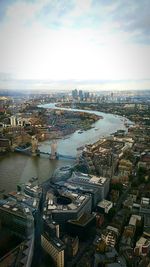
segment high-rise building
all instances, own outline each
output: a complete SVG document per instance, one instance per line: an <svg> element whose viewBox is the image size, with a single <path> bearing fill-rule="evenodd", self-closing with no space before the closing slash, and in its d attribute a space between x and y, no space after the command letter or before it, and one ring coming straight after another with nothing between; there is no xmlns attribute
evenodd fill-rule
<svg viewBox="0 0 150 267"><path fill-rule="evenodd" d="M53 238L45 234L44 233L41 237L41 242L42 246L47 253L51 256L55 263L57 267L62 267L66 266L64 264L64 251L65 247L63 242L61 242L61 240L56 237L53 237Z"/></svg>
<svg viewBox="0 0 150 267"><path fill-rule="evenodd" d="M73 98L77 98L78 96L78 91L79 90L76 89L72 90L72 96Z"/></svg>
<svg viewBox="0 0 150 267"><path fill-rule="evenodd" d="M79 90L79 94L80 100L83 100L83 91L81 90Z"/></svg>
<svg viewBox="0 0 150 267"><path fill-rule="evenodd" d="M90 96L89 92L85 92L84 95L84 96L86 99L90 97Z"/></svg>

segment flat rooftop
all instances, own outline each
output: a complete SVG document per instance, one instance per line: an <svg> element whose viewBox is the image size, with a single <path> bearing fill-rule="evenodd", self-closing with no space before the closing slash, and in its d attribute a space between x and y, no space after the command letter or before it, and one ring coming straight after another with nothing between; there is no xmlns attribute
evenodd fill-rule
<svg viewBox="0 0 150 267"><path fill-rule="evenodd" d="M136 247L137 246L147 245L150 244L150 240L149 242L148 239L147 239L142 236L136 243Z"/></svg>
<svg viewBox="0 0 150 267"><path fill-rule="evenodd" d="M48 191L47 193L45 205L44 210L47 214L48 211L54 211L58 212L62 211L62 212L77 210L89 199L89 195L81 194L82 193L77 193L68 189L64 188L58 190L59 195L56 195L54 191L52 190Z"/></svg>
<svg viewBox="0 0 150 267"><path fill-rule="evenodd" d="M26 193L18 192L13 192L9 193L9 195L10 197L15 199L17 201L22 203L23 204L28 206L33 209L37 209L39 205L39 199L37 198L29 197L31 196L24 194Z"/></svg>
<svg viewBox="0 0 150 267"><path fill-rule="evenodd" d="M27 217L28 218L33 218L32 215L32 214L29 208L25 206L23 206L20 204L14 199L14 200L10 198L9 198L5 200L1 200L0 203L0 209L5 211L13 215L22 217L23 218Z"/></svg>
<svg viewBox="0 0 150 267"><path fill-rule="evenodd" d="M79 172L73 172L73 173L70 179L68 179L68 182L73 181L84 183L94 184L98 185L102 185L106 182L107 178L103 177L94 176L93 174L93 176Z"/></svg>
<svg viewBox="0 0 150 267"><path fill-rule="evenodd" d="M65 249L65 245L64 244L60 239L55 236L56 237L51 237L47 235L49 234L44 233L43 235L55 248L59 251L61 251Z"/></svg>
<svg viewBox="0 0 150 267"><path fill-rule="evenodd" d="M87 214L86 213L82 214L79 218L80 219L74 220L69 220L70 223L75 224L82 226L84 226L94 219L94 215L90 214Z"/></svg>
<svg viewBox="0 0 150 267"><path fill-rule="evenodd" d="M105 200L100 201L97 205L98 206L105 209L106 208L107 208L112 205L112 202L104 199Z"/></svg>

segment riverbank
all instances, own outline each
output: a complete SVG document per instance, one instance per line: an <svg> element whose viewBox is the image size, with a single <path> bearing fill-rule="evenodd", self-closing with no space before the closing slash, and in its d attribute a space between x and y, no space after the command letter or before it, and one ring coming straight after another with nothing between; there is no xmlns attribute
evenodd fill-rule
<svg viewBox="0 0 150 267"><path fill-rule="evenodd" d="M150 116L149 118L150 110L150 105L148 104L142 103L138 104L134 103L75 103L75 108L79 109L88 110L93 110L121 116L125 119L131 120L129 121L135 123L143 124L150 125ZM69 108L71 107L71 103L65 103L61 104L62 107Z"/></svg>
<svg viewBox="0 0 150 267"><path fill-rule="evenodd" d="M32 177L39 177L39 181L40 183L48 179L56 168L66 165L74 164L74 161L64 159L58 160L49 160L49 156L33 157L16 153L10 153L0 158L0 188L6 190L6 193L10 191L15 190L17 184L26 182ZM108 136L120 129L126 130L126 127L125 127L121 117L99 112L93 111L84 110L85 112L89 112L103 117L103 119L96 121L94 125L95 127L81 133L80 134L76 131L65 138L58 139L57 146L57 152L61 154L66 155L76 156L77 152L77 148L93 143L97 141L101 138ZM50 152L50 147L51 141L49 140L40 142L39 149L44 152ZM54 104L41 105L46 109L49 108L57 109Z"/></svg>
<svg viewBox="0 0 150 267"><path fill-rule="evenodd" d="M39 138L42 142L42 138L39 137L41 136L46 139L62 138L74 133L74 132L79 131L80 134L82 131L86 131L90 129L94 128L94 124L99 120L104 118L102 116L82 111L74 112L73 110L69 109L65 109L65 110L57 108L57 109L53 107L48 107L45 111L43 116L43 120L45 129L40 128L39 126L38 131Z"/></svg>
<svg viewBox="0 0 150 267"><path fill-rule="evenodd" d="M76 156L78 148L84 146L84 145L93 143L97 141L101 138L109 136L113 133L120 129L123 130L127 131L127 129L122 120L122 117L118 116L114 116L113 114L108 114L100 112L93 110L86 110L78 109L72 108L74 109L69 109L65 107L59 107L54 103L49 103L51 104L47 104L39 105L40 108L51 109L62 110L66 110L70 112L72 111L75 113L83 112L89 114L93 114L100 117L104 117L103 118L98 120L93 124L94 128L89 129L86 131L80 131L76 131L72 134L66 139L58 139L57 142L58 147L58 151L60 154L64 154ZM48 143L50 147L50 141L40 142L40 148L42 151L46 151Z"/></svg>

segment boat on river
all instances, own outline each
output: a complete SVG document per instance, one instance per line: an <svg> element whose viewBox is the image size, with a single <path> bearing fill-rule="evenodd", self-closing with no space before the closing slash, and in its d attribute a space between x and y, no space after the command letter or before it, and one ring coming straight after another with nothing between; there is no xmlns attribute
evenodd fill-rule
<svg viewBox="0 0 150 267"><path fill-rule="evenodd" d="M84 132L81 130L77 132L79 133L77 134L82 134Z"/></svg>
<svg viewBox="0 0 150 267"><path fill-rule="evenodd" d="M27 153L31 151L31 145L22 145L24 146L19 146L14 149L15 152Z"/></svg>

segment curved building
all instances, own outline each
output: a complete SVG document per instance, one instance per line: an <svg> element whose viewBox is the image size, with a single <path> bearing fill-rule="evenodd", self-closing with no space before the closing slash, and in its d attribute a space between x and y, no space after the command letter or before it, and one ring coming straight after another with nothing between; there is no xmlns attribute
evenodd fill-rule
<svg viewBox="0 0 150 267"><path fill-rule="evenodd" d="M44 210L44 218L50 218L50 217L58 223L62 225L66 223L69 220L76 220L84 213L91 213L92 201L91 195L78 193L78 194L70 190L62 189L58 190L60 191L55 190L51 190L47 193L45 205Z"/></svg>

